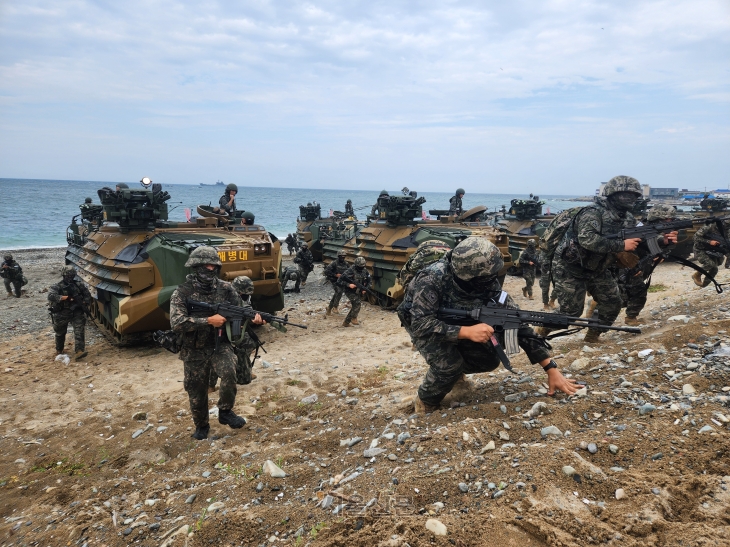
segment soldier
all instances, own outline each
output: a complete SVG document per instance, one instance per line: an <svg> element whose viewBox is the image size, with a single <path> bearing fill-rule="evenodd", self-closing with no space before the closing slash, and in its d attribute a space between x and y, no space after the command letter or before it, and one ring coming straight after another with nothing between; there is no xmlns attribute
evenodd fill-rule
<svg viewBox="0 0 730 547"><path fill-rule="evenodd" d="M471 326L450 325L436 317L440 307L471 309L493 302L503 302L506 308L518 309L513 300L501 290L497 275L504 264L500 251L494 244L481 237L468 237L440 260L421 270L412 281L398 312L406 319L404 325L430 367L418 391L415 401L416 412L422 414L436 411L442 400L458 383L467 384L465 374L494 371L501 362L495 348L490 342L491 336L497 336L503 345L503 334L494 332L493 327L481 323ZM552 360L544 342L537 338L530 327L521 327L517 334L519 345L526 352L531 364L539 363L548 375L549 395L559 390L572 395L579 387L573 379L565 379Z"/></svg>
<svg viewBox="0 0 730 547"><path fill-rule="evenodd" d="M308 247L307 243L302 243L301 248L297 253L293 261L299 268L299 274L301 282L301 286L304 287L308 276L314 269L314 259L312 254Z"/></svg>
<svg viewBox="0 0 730 547"><path fill-rule="evenodd" d="M465 194L465 190L461 188L458 188L455 193L455 195L451 197L449 201L450 205L449 210L449 216L458 216L462 214L463 210L462 203L462 199Z"/></svg>
<svg viewBox="0 0 730 547"><path fill-rule="evenodd" d="M226 212L230 216L234 216L236 211L236 207L235 198L237 194L237 185L231 183L227 185L224 194L220 199L219 204L220 209Z"/></svg>
<svg viewBox="0 0 730 547"><path fill-rule="evenodd" d="M240 385L247 385L257 376L252 373L253 361L250 354L258 348L248 331L248 321L242 325L243 338L239 343L234 343L233 348L237 358L236 373L236 383ZM243 307L251 308L251 296L254 291L254 285L252 280L246 276L238 276L231 283L241 299ZM208 392L210 393L214 392L218 377L214 369L211 367ZM262 320L258 313L250 323L260 325L267 323Z"/></svg>
<svg viewBox="0 0 730 547"><path fill-rule="evenodd" d="M382 190L380 193L378 198L375 203L372 207L371 212L371 216L377 218L379 217L380 209L380 199L384 199L389 197L389 193L385 190Z"/></svg>
<svg viewBox="0 0 730 547"><path fill-rule="evenodd" d="M414 253L410 256L405 264L400 270L398 280L404 291L406 291L411 281L420 270L429 265L441 259L450 249L448 245L441 241L437 240L427 240L419 245Z"/></svg>
<svg viewBox="0 0 730 547"><path fill-rule="evenodd" d="M536 275L536 268L539 261L536 249L536 244L534 239L529 239L525 248L520 255L518 261L522 269L523 275L526 285L522 290L523 295L531 300L533 299L533 287Z"/></svg>
<svg viewBox="0 0 730 547"><path fill-rule="evenodd" d="M551 275L551 261L549 258L544 252L540 251L539 254L539 263L541 266L541 274L539 283L542 293L542 299L545 311L550 311L556 307L556 296L555 287L553 286L552 294L550 293Z"/></svg>
<svg viewBox="0 0 730 547"><path fill-rule="evenodd" d="M292 255L296 248L296 240L293 235L290 233L286 236L285 243L290 256Z"/></svg>
<svg viewBox="0 0 730 547"><path fill-rule="evenodd" d="M253 225L255 220L255 214L249 211L245 211L240 215L242 220L241 221L242 224L249 225Z"/></svg>
<svg viewBox="0 0 730 547"><path fill-rule="evenodd" d="M18 263L13 258L12 254L6 252L0 273L2 277L7 293L8 298L12 297L13 293L12 289L14 288L16 297L21 298L21 287L25 284L22 269Z"/></svg>
<svg viewBox="0 0 730 547"><path fill-rule="evenodd" d="M196 429L191 438L202 440L209 436L208 390L211 368L220 377L221 383L217 405L219 411L218 422L235 429L243 427L247 421L233 412L236 393L236 355L229 340L222 340L215 350L215 330L223 327L226 319L218 314L209 317L204 315L191 315L187 308L188 299L212 304L225 303L242 306L241 298L231 284L219 279L218 275L222 264L215 249L207 246L200 246L193 251L185 265L193 271L173 293L170 304L170 321L173 331L182 335L182 347L180 357L184 364L184 387L189 397L191 413Z"/></svg>
<svg viewBox="0 0 730 547"><path fill-rule="evenodd" d="M708 224L698 229L694 236L694 243L693 250L695 258L713 279L717 275L719 267L722 264L726 254L730 253L730 247L726 238L730 227L730 222L725 221L723 227L726 235L722 234L716 223ZM701 287L705 287L712 282L706 275L703 281L701 272L695 272L692 277L695 284Z"/></svg>
<svg viewBox="0 0 730 547"><path fill-rule="evenodd" d="M83 284L77 281L75 269L71 266L65 266L62 270L62 281L54 285L49 289L48 298L53 327L55 334L55 347L57 355L63 353L68 325L71 324L74 332L75 352L74 357L77 361L88 355L85 349L85 314L92 302L91 294Z"/></svg>
<svg viewBox="0 0 730 547"><path fill-rule="evenodd" d="M350 302L351 308L343 323L342 327L350 327L352 324L359 325L357 318L361 308L361 294L366 294L366 291L358 288L355 283L363 287L369 287L370 281L370 275L366 268L366 260L362 257L357 257L353 266L347 269L337 280L338 285L344 288L344 293Z"/></svg>
<svg viewBox="0 0 730 547"><path fill-rule="evenodd" d="M282 290L285 292L291 292L300 293L300 269L295 266L288 266L282 273L281 281L282 283ZM286 287L289 281L294 281L295 285L293 289L287 289Z"/></svg>
<svg viewBox="0 0 730 547"><path fill-rule="evenodd" d="M125 183L117 183L115 188L117 192L119 192L125 189L127 189L130 187Z"/></svg>
<svg viewBox="0 0 730 547"><path fill-rule="evenodd" d="M617 233L622 229L636 226L636 220L630 212L643 193L640 184L634 177L618 176L611 179L604 187L604 196L595 197L595 203L582 209L574 218L556 249L552 267L552 276L562 314L579 316L583 311L586 292L590 292L597 304L598 316L602 324L612 325L621 310L621 299L617 283L608 268L625 252L630 253L636 249L642 239L608 239L603 236ZM598 342L602 331L589 328L583 340L588 343ZM547 329L538 329L541 334L547 334Z"/></svg>
<svg viewBox="0 0 730 547"><path fill-rule="evenodd" d="M355 215L351 199L348 199L345 206L345 211L344 211L346 216L350 217Z"/></svg>
<svg viewBox="0 0 730 547"><path fill-rule="evenodd" d="M631 326L639 326L641 323L637 317L646 304L648 291L647 281L656 266L656 263L648 263L639 270L638 267L617 269L615 273L622 301L622 306L626 308L625 324ZM647 224L651 224L675 220L676 210L668 205L656 205L649 212L647 216ZM635 251L640 259L650 255L649 247L643 241ZM660 240L659 245L676 243L676 237L673 241L669 236ZM592 314L592 309L587 312Z"/></svg>
<svg viewBox="0 0 730 547"><path fill-rule="evenodd" d="M344 288L336 282L349 267L345 259L347 254L346 250L340 249L337 254L337 259L331 262L324 270L324 275L327 280L331 282L334 288L334 293L329 303L325 314L329 317L332 313L339 314L338 307L342 296L344 292Z"/></svg>

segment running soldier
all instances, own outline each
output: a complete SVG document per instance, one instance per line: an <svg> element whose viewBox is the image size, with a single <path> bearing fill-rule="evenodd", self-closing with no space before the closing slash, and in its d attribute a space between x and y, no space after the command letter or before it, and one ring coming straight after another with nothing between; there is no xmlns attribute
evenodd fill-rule
<svg viewBox="0 0 730 547"><path fill-rule="evenodd" d="M730 222L726 221L723 224L725 235L721 233L716 223L708 224L698 229L694 236L694 243L693 250L695 258L708 273L703 280L701 272L695 272L692 277L693 281L697 286L704 287L708 286L711 282L709 277L713 278L717 275L719 268L722 264L726 254L730 253L730 249L726 237L730 228Z"/></svg>
<svg viewBox="0 0 730 547"><path fill-rule="evenodd" d="M347 269L337 280L337 284L344 289L344 293L350 302L351 308L343 323L342 327L348 327L359 324L357 317L361 309L361 296L367 293L356 285L369 288L370 282L370 275L366 268L366 261L362 256L355 259L354 265Z"/></svg>
<svg viewBox="0 0 730 547"><path fill-rule="evenodd" d="M286 236L285 243L290 257L296 250L296 238L290 233Z"/></svg>
<svg viewBox="0 0 730 547"><path fill-rule="evenodd" d="M521 267L526 286L522 290L523 295L531 300L533 299L533 287L536 275L537 264L539 263L538 255L536 249L536 243L534 239L529 239L525 248L520 255L518 261Z"/></svg>
<svg viewBox="0 0 730 547"><path fill-rule="evenodd" d="M57 355L63 353L68 326L72 325L74 333L75 354L74 359L78 361L87 355L85 348L85 330L86 314L92 302L92 297L86 286L78 282L75 269L71 266L65 266L62 270L62 281L54 285L49 289L48 298L53 327L55 334L55 347Z"/></svg>
<svg viewBox="0 0 730 547"><path fill-rule="evenodd" d="M338 308L342 296L344 292L344 288L336 282L341 276L350 266L345 260L347 252L342 249L337 252L337 259L331 262L324 270L324 275L327 280L331 282L334 288L334 293L329 303L325 314L329 317L332 313L339 314Z"/></svg>
<svg viewBox="0 0 730 547"><path fill-rule="evenodd" d="M301 286L304 287L308 276L314 269L314 259L312 254L308 247L307 243L302 243L301 248L297 253L293 261L299 268L299 275L301 282Z"/></svg>
<svg viewBox="0 0 730 547"><path fill-rule="evenodd" d="M197 440L207 439L209 432L208 388L212 368L221 380L217 406L219 410L218 422L235 429L243 427L247 421L233 412L237 390L236 385L236 355L231 343L224 337L216 350L215 331L224 327L226 319L220 315L189 314L187 301L199 301L211 304L224 303L241 306L242 300L232 285L217 278L222 264L215 249L207 246L200 246L193 251L184 266L194 270L173 293L170 304L170 321L173 331L182 335L182 347L180 357L184 364L184 388L188 394L191 412L196 431L190 436Z"/></svg>
<svg viewBox="0 0 730 547"><path fill-rule="evenodd" d="M459 388L469 387L465 374L494 371L502 362L490 340L493 335L504 345L503 333L495 333L491 326L481 323L471 326L452 325L440 320L437 315L438 309L444 307L468 310L504 299L505 307L518 309L513 300L503 292L497 276L504 264L500 250L492 243L482 237L468 237L440 260L421 270L413 280L399 309L399 315L405 318L404 326L415 342L416 347L430 366L414 400L416 412L422 414L436 411L444 397L459 383ZM529 327L521 327L517 333L519 345L526 353L531 363L539 363L547 373L550 396L558 390L573 395L579 387L573 379L567 379L561 374L544 344Z"/></svg>

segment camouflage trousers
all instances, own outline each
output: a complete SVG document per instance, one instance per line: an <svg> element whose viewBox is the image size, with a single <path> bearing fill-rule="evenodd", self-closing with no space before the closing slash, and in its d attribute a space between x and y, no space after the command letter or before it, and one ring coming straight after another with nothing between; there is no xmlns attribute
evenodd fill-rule
<svg viewBox="0 0 730 547"><path fill-rule="evenodd" d="M289 244L287 244L287 249L290 257L294 252L294 250L295 250L293 246Z"/></svg>
<svg viewBox="0 0 730 547"><path fill-rule="evenodd" d="M533 287L535 280L536 274L535 267L524 267L523 265L522 271L526 286L525 287L528 294L531 298L533 295Z"/></svg>
<svg viewBox="0 0 730 547"><path fill-rule="evenodd" d="M450 392L456 382L461 378L462 374L468 374L493 371L501 364L495 349L490 344L484 345L461 339L458 344L446 343L438 343L432 340L415 339L415 345L429 365L426 375L418 390L418 396L426 405L438 406L446 395Z"/></svg>
<svg viewBox="0 0 730 547"><path fill-rule="evenodd" d="M545 305L549 304L549 300L554 300L557 296L555 291L555 287L553 286L552 294L550 294L550 268L543 265L540 278L539 283L542 293L542 300Z"/></svg>
<svg viewBox="0 0 730 547"><path fill-rule="evenodd" d="M710 276L714 278L718 274L719 266L722 265L725 256L719 253L715 253L699 250L695 248L694 251L694 258L698 261L700 266L708 272ZM710 281L708 279L705 285L709 285Z"/></svg>
<svg viewBox="0 0 730 547"><path fill-rule="evenodd" d="M85 350L85 324L86 318L81 310L67 314L55 313L53 316L53 327L55 334L55 344L57 353L63 353L68 326L70 323L73 327L75 350L77 352Z"/></svg>
<svg viewBox="0 0 730 547"><path fill-rule="evenodd" d="M334 293L329 303L328 308L338 308L340 303L341 298L345 292L343 288L335 284L334 287Z"/></svg>
<svg viewBox="0 0 730 547"><path fill-rule="evenodd" d="M236 384L243 385L251 384L252 379L252 373L253 363L251 360L250 353L254 350L241 347L235 347L234 352L236 356L236 366L235 370L236 376ZM209 388L215 388L219 377L215 370L212 367L210 371L209 384Z"/></svg>
<svg viewBox="0 0 730 547"><path fill-rule="evenodd" d="M359 292L349 291L344 291L344 294L351 304L351 308L345 319L345 323L348 323L352 321L352 319L357 319L359 313L361 309L361 298Z"/></svg>
<svg viewBox="0 0 730 547"><path fill-rule="evenodd" d="M300 265L298 266L299 272L299 276L302 283L306 283L309 273L311 273L312 269L308 269L303 267Z"/></svg>
<svg viewBox="0 0 730 547"><path fill-rule="evenodd" d="M602 324L611 325L620 313L622 301L616 280L608 270L584 277L579 277L564 264L560 260L556 260L553 264L552 276L558 301L560 306L560 313L573 316L580 316L583 312L586 294L588 291L597 303L598 316Z"/></svg>
<svg viewBox="0 0 730 547"><path fill-rule="evenodd" d="M12 288L14 288L15 295L20 298L21 294L22 280L20 279L8 279L4 278L3 280L7 293L11 293L13 292Z"/></svg>
<svg viewBox="0 0 730 547"><path fill-rule="evenodd" d="M216 352L213 348L193 349L183 349L181 354L184 364L184 388L188 395L193 421L196 427L203 427L209 424L208 391L212 369L216 374L221 380L217 405L220 410L231 410L234 405L237 391L236 384L236 356L231 346L226 344Z"/></svg>
<svg viewBox="0 0 730 547"><path fill-rule="evenodd" d="M628 278L625 283L618 282L622 303L622 307L626 307L626 317L637 317L646 305L648 292L648 287L641 274ZM619 274L626 273L620 271Z"/></svg>

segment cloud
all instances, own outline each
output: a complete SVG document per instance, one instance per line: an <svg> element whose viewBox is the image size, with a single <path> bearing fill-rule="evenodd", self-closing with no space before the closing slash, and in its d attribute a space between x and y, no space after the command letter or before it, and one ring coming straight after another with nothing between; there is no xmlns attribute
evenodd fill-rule
<svg viewBox="0 0 730 547"><path fill-rule="evenodd" d="M348 156L355 184L379 186L362 175L378 164L377 176L422 175L421 146L440 151L430 157L447 163L455 176L477 177L488 147L497 148L500 159L524 173L524 162L540 158L540 148L557 148L556 167L544 166L566 191L585 192L582 174L564 176L563 167L575 146L594 145L581 161L603 163L606 149L603 137L608 131L610 156L647 166L663 159L655 155L639 161L626 143L667 132L665 128L694 127L693 133L728 138L721 124L728 122L730 13L727 3L713 0L628 2L564 1L495 3L491 7L475 1L297 2L256 0L244 3L57 0L50 10L43 1L12 1L3 4L0 26L0 119L5 134L0 161L12 173L32 173L14 158L28 158L27 151L18 152L19 142L35 142L35 158L44 155L64 133L74 134L81 149L57 166L80 178L88 166L101 171L92 178L122 179L90 156L103 152L115 166L124 150L137 148L132 140L142 134L158 151L172 155L191 146L206 151L210 142L234 149L255 148L259 157L327 177L333 149ZM189 183L190 166L172 167L142 152L144 160ZM716 178L727 172L728 160L705 153L686 155L714 166ZM252 166L252 161L223 157L221 179ZM260 166L262 179L282 185L285 168ZM99 134L121 141L121 150L97 149ZM383 152L381 142L402 151L396 158ZM460 156L464 164L454 167L446 158ZM525 154L520 139L533 147L532 156Z"/></svg>

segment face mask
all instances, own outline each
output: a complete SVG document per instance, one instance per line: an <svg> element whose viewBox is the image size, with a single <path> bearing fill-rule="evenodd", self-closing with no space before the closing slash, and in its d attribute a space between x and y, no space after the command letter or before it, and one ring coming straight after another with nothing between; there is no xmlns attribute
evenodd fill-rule
<svg viewBox="0 0 730 547"><path fill-rule="evenodd" d="M206 266L201 266L196 269L196 276L199 282L205 285L211 285L217 277L218 271L218 267L213 270L208 270Z"/></svg>
<svg viewBox="0 0 730 547"><path fill-rule="evenodd" d="M76 277L76 276L75 272L74 274L67 274L63 276L64 281L68 283L73 282Z"/></svg>
<svg viewBox="0 0 730 547"><path fill-rule="evenodd" d="M459 287L467 293L476 294L481 294L486 296L490 296L494 293L498 293L501 289L494 289L493 286L496 276L489 276L475 277L468 281L466 281L454 275L454 279Z"/></svg>
<svg viewBox="0 0 730 547"><path fill-rule="evenodd" d="M345 258L343 257L338 257L338 262L343 263L345 262Z"/></svg>
<svg viewBox="0 0 730 547"><path fill-rule="evenodd" d="M632 210L638 198L636 194L629 192L619 192L610 196L609 197L609 201L618 209L624 211L628 211Z"/></svg>

